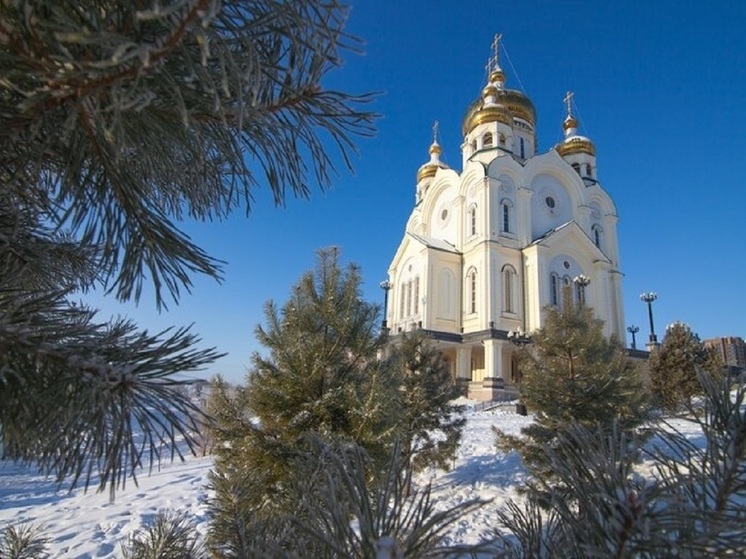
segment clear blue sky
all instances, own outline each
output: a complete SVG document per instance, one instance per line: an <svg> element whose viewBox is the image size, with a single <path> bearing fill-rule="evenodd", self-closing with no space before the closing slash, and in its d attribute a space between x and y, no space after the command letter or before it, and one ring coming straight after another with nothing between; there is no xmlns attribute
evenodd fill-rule
<svg viewBox="0 0 746 559"><path fill-rule="evenodd" d="M102 317L123 313L150 330L192 323L205 344L230 354L199 376L207 377L219 372L234 382L244 379L252 351L259 349L252 331L263 319L263 304L269 298L283 303L300 275L313 266L315 251L323 246L339 245L343 260L356 262L363 270L365 299L382 303L381 282L400 240L414 201L416 170L427 160L433 120L439 120L444 162L460 171L461 122L466 108L485 84L485 67L494 33L501 33L509 59L501 58L509 87L524 90L537 106L539 151L547 151L561 138L565 91L573 90L582 132L596 143L599 180L617 204L626 324L640 326L638 342L648 339L647 309L638 297L645 290L659 293L654 306L656 332L661 336L667 323L684 320L703 338L730 335L746 337L746 179L746 1L635 0L622 2L526 0L520 2L370 0L353 2L347 30L365 40L364 55L346 54L344 67L331 74L326 86L356 92L383 91L373 108L382 115L375 138L360 141L354 176L342 170L331 191L314 191L310 200L289 200L285 209L275 209L265 190L259 193L250 217L239 211L227 222L185 225L196 242L227 263L223 284L197 276L193 292L166 313L157 314L152 298L145 297L138 307L93 299L102 309Z"/></svg>

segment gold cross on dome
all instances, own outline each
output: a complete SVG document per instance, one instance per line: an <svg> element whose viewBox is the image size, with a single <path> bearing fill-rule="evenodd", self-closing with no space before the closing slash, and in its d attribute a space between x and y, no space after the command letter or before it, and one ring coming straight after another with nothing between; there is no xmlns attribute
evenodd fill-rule
<svg viewBox="0 0 746 559"><path fill-rule="evenodd" d="M493 53L491 62L496 68L499 64L499 45L502 38L502 34L495 34L492 44Z"/></svg>
<svg viewBox="0 0 746 559"><path fill-rule="evenodd" d="M572 92L568 91L565 96L563 100L565 102L568 116L572 115L571 105L572 99L574 95Z"/></svg>

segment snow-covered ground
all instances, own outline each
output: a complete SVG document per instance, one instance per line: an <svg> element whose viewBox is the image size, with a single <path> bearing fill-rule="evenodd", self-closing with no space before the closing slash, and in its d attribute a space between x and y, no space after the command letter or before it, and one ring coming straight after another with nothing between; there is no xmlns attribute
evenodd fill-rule
<svg viewBox="0 0 746 559"><path fill-rule="evenodd" d="M117 491L115 502L110 502L108 492L75 490L71 492L57 488L55 482L11 464L0 461L0 527L9 522L43 525L50 540L49 550L52 557L86 559L100 557L115 557L120 555L120 544L126 542L130 534L150 522L159 511L172 509L183 512L196 523L198 531L203 534L207 531L207 475L212 463L212 458L189 458L184 462L165 463L150 475L145 472L139 476L139 485L129 482L124 490ZM467 421L461 446L453 470L446 472L433 470L420 473L418 482L432 482L434 498L445 508L476 497L493 501L457 522L452 528L449 539L453 543L476 543L496 526L497 511L507 499L517 497L516 490L526 476L517 453L505 454L496 450L494 442L493 425L510 434L518 434L521 428L531 423L531 418L517 415L513 404L504 404L487 411L467 410ZM683 431L692 428L682 424Z"/></svg>

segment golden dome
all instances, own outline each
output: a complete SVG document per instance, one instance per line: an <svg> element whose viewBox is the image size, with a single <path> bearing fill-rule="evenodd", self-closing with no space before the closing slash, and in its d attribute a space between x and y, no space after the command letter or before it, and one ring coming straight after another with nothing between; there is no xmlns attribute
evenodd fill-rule
<svg viewBox="0 0 746 559"><path fill-rule="evenodd" d="M417 173L417 181L418 183L424 179L429 178L435 176L438 169L448 169L448 166L441 162L434 163L428 162L420 167Z"/></svg>
<svg viewBox="0 0 746 559"><path fill-rule="evenodd" d="M437 120L433 128L434 135L433 142L429 148L430 160L419 168L417 175L417 181L418 183L424 179L429 178L434 176L439 168L448 169L448 166L444 163L440 161L440 156L442 152L442 149L437 141L437 132L438 124Z"/></svg>
<svg viewBox="0 0 746 559"><path fill-rule="evenodd" d="M563 123L563 130L576 129L578 128L578 121L571 115L569 113Z"/></svg>
<svg viewBox="0 0 746 559"><path fill-rule="evenodd" d="M505 76L502 70L498 67L491 72L489 78L489 83L505 83Z"/></svg>
<svg viewBox="0 0 746 559"><path fill-rule="evenodd" d="M490 95L496 99L498 95L498 88L493 84L495 83L490 83L483 89L482 94L482 98L486 100Z"/></svg>
<svg viewBox="0 0 746 559"><path fill-rule="evenodd" d="M572 154L585 153L592 156L596 156L596 150L592 141L586 137L580 136L572 136L567 138L554 147L560 156L564 156Z"/></svg>
<svg viewBox="0 0 746 559"><path fill-rule="evenodd" d="M468 108L463 122L462 131L464 136L468 134L478 125L487 122L502 122L510 126L514 125L513 118L519 118L535 126L536 114L534 106L530 99L522 93L514 90L496 88L496 105L485 105L483 98L476 99ZM490 88L489 84L484 91Z"/></svg>

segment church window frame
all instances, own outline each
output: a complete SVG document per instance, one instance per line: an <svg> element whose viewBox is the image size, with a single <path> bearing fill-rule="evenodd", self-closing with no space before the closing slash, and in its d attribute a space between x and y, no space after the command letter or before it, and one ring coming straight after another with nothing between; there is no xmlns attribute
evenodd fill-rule
<svg viewBox="0 0 746 559"><path fill-rule="evenodd" d="M579 306L585 306L587 295L587 291L586 293L587 286L581 286L580 283L575 283L575 300Z"/></svg>
<svg viewBox="0 0 746 559"><path fill-rule="evenodd" d="M406 312L406 316L412 316L412 296L413 292L412 287L412 278L407 283L407 297Z"/></svg>
<svg viewBox="0 0 746 559"><path fill-rule="evenodd" d="M502 233L512 233L511 227L512 223L512 211L513 205L511 200L507 199L503 199L500 204L501 214L500 218L501 230Z"/></svg>
<svg viewBox="0 0 746 559"><path fill-rule="evenodd" d="M559 304L560 299L559 294L559 289L560 279L558 273L550 273L550 305L557 307Z"/></svg>
<svg viewBox="0 0 746 559"><path fill-rule="evenodd" d="M469 230L469 236L475 236L477 233L477 204L473 204L468 208Z"/></svg>
<svg viewBox="0 0 746 559"><path fill-rule="evenodd" d="M414 313L416 316L419 312L419 301L420 279L418 275L414 279L414 284L413 305Z"/></svg>
<svg viewBox="0 0 746 559"><path fill-rule="evenodd" d="M525 159L525 141L523 137L519 137L519 155L521 159Z"/></svg>
<svg viewBox="0 0 746 559"><path fill-rule="evenodd" d="M477 272L476 268L472 267L467 271L468 299L467 304L468 314L476 314L477 310Z"/></svg>
<svg viewBox="0 0 746 559"><path fill-rule="evenodd" d="M493 136L491 132L486 132L482 137L482 144L483 148L489 148L493 147Z"/></svg>
<svg viewBox="0 0 746 559"><path fill-rule="evenodd" d="M501 133L498 133L498 146L504 148L506 145L506 139L507 141L505 134Z"/></svg>
<svg viewBox="0 0 746 559"><path fill-rule="evenodd" d="M575 162L571 164L572 167L578 175L581 175L581 168L579 163Z"/></svg>
<svg viewBox="0 0 746 559"><path fill-rule="evenodd" d="M573 298L572 281L568 274L562 277L562 300L563 306L571 305L574 301Z"/></svg>
<svg viewBox="0 0 746 559"><path fill-rule="evenodd" d="M589 178L593 178L592 170L592 166L590 164L586 164L585 167L586 176Z"/></svg>
<svg viewBox="0 0 746 559"><path fill-rule="evenodd" d="M406 282L401 282L401 288L399 296L400 298L400 318L404 319L405 315L406 306L405 308L406 302Z"/></svg>
<svg viewBox="0 0 746 559"><path fill-rule="evenodd" d="M515 314L516 310L515 298L516 290L516 279L517 275L514 267L508 264L502 267L503 291L503 313Z"/></svg>
<svg viewBox="0 0 746 559"><path fill-rule="evenodd" d="M591 229L592 239L596 247L603 251L604 237L604 232L602 226L599 224L594 224Z"/></svg>

